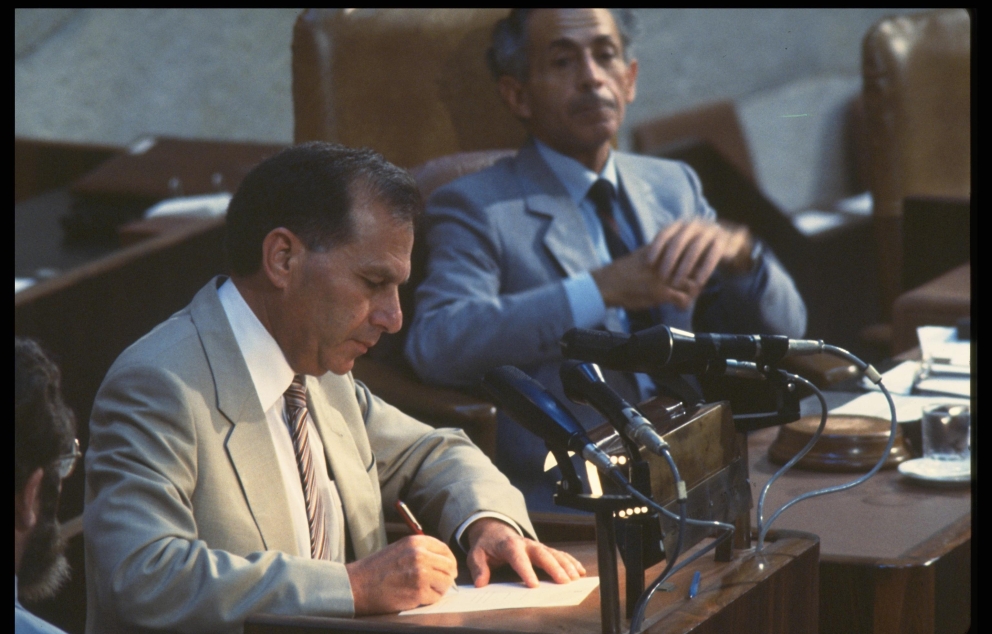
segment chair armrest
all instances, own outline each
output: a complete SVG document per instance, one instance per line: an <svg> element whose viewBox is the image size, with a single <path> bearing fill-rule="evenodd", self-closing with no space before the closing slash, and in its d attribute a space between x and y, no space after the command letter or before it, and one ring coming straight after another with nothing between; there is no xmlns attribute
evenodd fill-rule
<svg viewBox="0 0 992 634"><path fill-rule="evenodd" d="M352 374L367 385L374 394L412 416L434 427L453 427L463 429L473 442L491 459L495 459L496 437L496 407L491 403L456 390L427 385L419 381L410 369L402 369L370 358L358 358Z"/></svg>

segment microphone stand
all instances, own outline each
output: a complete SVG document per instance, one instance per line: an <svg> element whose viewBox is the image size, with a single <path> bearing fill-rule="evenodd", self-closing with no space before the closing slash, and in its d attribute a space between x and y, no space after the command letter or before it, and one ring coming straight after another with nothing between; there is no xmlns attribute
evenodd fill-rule
<svg viewBox="0 0 992 634"><path fill-rule="evenodd" d="M647 567L661 560L660 533L657 513L638 513L634 517L620 519L617 515L635 507L640 508L643 504L627 494L605 493L597 498L583 492L582 486L571 460L566 452L549 447L562 471L563 479L559 481L554 500L557 505L594 513L597 544L597 560L600 580L601 624L603 634L621 634L621 626L617 553L618 545L626 567L626 617L631 618L635 604L644 590L644 573ZM651 496L648 463L642 460L635 445L631 467L632 483L645 496ZM621 527L619 545L617 526Z"/></svg>

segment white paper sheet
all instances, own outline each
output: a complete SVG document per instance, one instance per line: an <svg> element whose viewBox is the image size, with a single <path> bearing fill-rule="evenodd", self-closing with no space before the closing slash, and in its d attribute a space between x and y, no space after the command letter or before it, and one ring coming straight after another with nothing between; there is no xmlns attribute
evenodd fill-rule
<svg viewBox="0 0 992 634"><path fill-rule="evenodd" d="M925 405L941 403L969 404L971 400L960 398L940 395L934 396L909 396L892 394L893 400L896 407L897 418L898 422L909 422L919 420L922 415L922 409ZM888 404L882 392L871 392L860 396L843 405L830 410L830 415L850 415L876 417L890 420L891 416Z"/></svg>
<svg viewBox="0 0 992 634"><path fill-rule="evenodd" d="M951 365L968 367L970 363L970 341L958 339L956 329L952 327L932 326L917 327L917 333L920 344L923 360L931 359L933 363L941 363Z"/></svg>
<svg viewBox="0 0 992 634"><path fill-rule="evenodd" d="M911 392L918 375L920 367L920 362L916 361L904 361L888 371L882 374L882 382L889 391L893 394L902 394L909 395ZM864 388L874 390L880 390L877 385L871 382L867 377L863 377L861 383Z"/></svg>
<svg viewBox="0 0 992 634"><path fill-rule="evenodd" d="M970 398L971 392L970 370L969 366L962 366L939 364L931 364L930 373L926 378L920 378L921 363L917 361L905 361L882 375L882 382L892 394L911 395L915 387L918 396L928 392ZM864 377L861 384L867 389L880 390L877 386Z"/></svg>
<svg viewBox="0 0 992 634"><path fill-rule="evenodd" d="M538 588L528 588L521 583L494 583L478 589L470 585L459 586L459 592L449 592L435 604L401 612L400 615L410 615L484 611L515 608L562 607L579 605L599 584L598 577L585 577L567 584L559 584L542 580Z"/></svg>
<svg viewBox="0 0 992 634"><path fill-rule="evenodd" d="M916 388L918 392L927 393L935 393L951 395L968 398L971 396L971 378L967 375L945 375L931 374L929 377L921 380L917 383Z"/></svg>

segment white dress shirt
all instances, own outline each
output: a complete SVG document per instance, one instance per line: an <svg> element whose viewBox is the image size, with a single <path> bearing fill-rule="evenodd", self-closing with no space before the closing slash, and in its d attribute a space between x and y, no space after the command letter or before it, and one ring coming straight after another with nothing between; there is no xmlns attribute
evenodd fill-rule
<svg viewBox="0 0 992 634"><path fill-rule="evenodd" d="M278 344L247 304L232 281L228 279L219 287L218 296L248 369L265 415L276 452L282 484L290 507L290 515L299 553L304 554L310 553L310 536L305 504L295 451L285 413L285 393L295 376ZM345 562L346 553L344 513L337 487L327 472L327 461L315 458L325 455L321 438L311 418L309 422L309 439L318 490L322 498L326 514L325 552L333 562ZM455 541L463 548L462 536L471 523L484 517L491 517L507 523L522 535L522 531L515 521L502 514L493 512L477 512L459 526L455 534Z"/></svg>
<svg viewBox="0 0 992 634"><path fill-rule="evenodd" d="M290 509L290 517L299 553L306 554L311 552L309 528L303 491L296 455L285 413L285 392L290 386L295 376L281 349L245 301L229 278L218 291L218 295L248 369L265 416L276 452L281 480ZM337 487L328 473L322 441L312 419L308 418L310 450L312 454L318 492L322 499L326 515L325 552L332 561L345 562L345 532L344 515Z"/></svg>

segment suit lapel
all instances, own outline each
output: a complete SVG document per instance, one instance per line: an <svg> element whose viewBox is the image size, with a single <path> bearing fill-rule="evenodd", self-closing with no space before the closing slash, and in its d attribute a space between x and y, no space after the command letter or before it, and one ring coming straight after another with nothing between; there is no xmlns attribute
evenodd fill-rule
<svg viewBox="0 0 992 634"><path fill-rule="evenodd" d="M639 224L642 236L646 244L650 242L661 228L671 223L675 219L661 205L649 183L643 179L638 177L638 172L628 160L628 157L621 153L614 152L615 162L621 185L628 198L633 212Z"/></svg>
<svg viewBox="0 0 992 634"><path fill-rule="evenodd" d="M226 442L228 456L240 480L243 492L266 549L300 555L288 521L290 509L281 487L278 462L266 420L248 370L217 294L217 289L225 278L220 277L214 279L196 295L190 307L192 320L197 329L214 378L218 410L229 420L232 426Z"/></svg>
<svg viewBox="0 0 992 634"><path fill-rule="evenodd" d="M360 559L385 547L386 541L381 520L381 495L379 489L373 485L347 423L341 413L329 400L318 379L307 377L309 411L323 442L327 462L331 469L344 509L348 530L355 557Z"/></svg>
<svg viewBox="0 0 992 634"><path fill-rule="evenodd" d="M550 220L542 241L567 276L572 276L601 266L580 212L558 179L540 156L532 142L523 147L517 155L516 166L517 176L523 187L527 212L546 217Z"/></svg>

